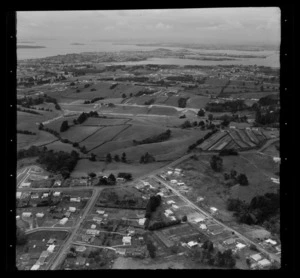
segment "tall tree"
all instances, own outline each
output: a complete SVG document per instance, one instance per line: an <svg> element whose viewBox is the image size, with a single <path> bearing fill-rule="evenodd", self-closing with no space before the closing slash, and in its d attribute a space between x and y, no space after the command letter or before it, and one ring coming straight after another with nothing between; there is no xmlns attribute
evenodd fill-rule
<svg viewBox="0 0 300 278"><path fill-rule="evenodd" d="M123 163L126 163L127 162L126 153L124 152L123 151L121 159Z"/></svg>
<svg viewBox="0 0 300 278"><path fill-rule="evenodd" d="M109 152L106 156L106 161L107 163L111 163L112 161L112 157L110 153Z"/></svg>

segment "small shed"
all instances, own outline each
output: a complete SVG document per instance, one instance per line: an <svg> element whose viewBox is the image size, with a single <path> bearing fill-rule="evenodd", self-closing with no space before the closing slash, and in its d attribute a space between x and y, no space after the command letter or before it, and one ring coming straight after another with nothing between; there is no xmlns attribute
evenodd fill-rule
<svg viewBox="0 0 300 278"><path fill-rule="evenodd" d="M122 239L123 245L131 245L131 237L129 236L124 236Z"/></svg>
<svg viewBox="0 0 300 278"><path fill-rule="evenodd" d="M146 218L140 218L138 221L139 225L144 225Z"/></svg>
<svg viewBox="0 0 300 278"><path fill-rule="evenodd" d="M49 246L47 250L48 251L52 253L53 251L54 253L55 245L53 244Z"/></svg>
<svg viewBox="0 0 300 278"><path fill-rule="evenodd" d="M61 225L65 225L68 220L68 218L64 218L59 221L59 222Z"/></svg>
<svg viewBox="0 0 300 278"><path fill-rule="evenodd" d="M257 262L262 259L261 255L258 253L256 254L255 254L251 256L250 256L253 260Z"/></svg>
<svg viewBox="0 0 300 278"><path fill-rule="evenodd" d="M76 210L76 208L74 207L69 207L69 211L71 212L75 212Z"/></svg>

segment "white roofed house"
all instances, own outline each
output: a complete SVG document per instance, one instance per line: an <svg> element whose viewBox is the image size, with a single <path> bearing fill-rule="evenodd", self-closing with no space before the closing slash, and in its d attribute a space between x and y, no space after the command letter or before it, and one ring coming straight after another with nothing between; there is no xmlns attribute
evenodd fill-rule
<svg viewBox="0 0 300 278"><path fill-rule="evenodd" d="M52 253L53 251L54 253L55 245L53 244L49 246L47 250L48 251Z"/></svg>
<svg viewBox="0 0 300 278"><path fill-rule="evenodd" d="M146 218L140 218L138 221L139 225L144 225Z"/></svg>
<svg viewBox="0 0 300 278"><path fill-rule="evenodd" d="M23 212L22 215L22 217L31 217L32 215L32 213L30 212Z"/></svg>
<svg viewBox="0 0 300 278"><path fill-rule="evenodd" d="M68 220L68 218L62 218L59 222L59 224L64 225L65 225Z"/></svg>
<svg viewBox="0 0 300 278"><path fill-rule="evenodd" d="M123 245L131 245L131 237L129 236L124 236L122 239Z"/></svg>
<svg viewBox="0 0 300 278"><path fill-rule="evenodd" d="M168 199L167 204L173 204L176 203L172 200L169 200Z"/></svg>
<svg viewBox="0 0 300 278"><path fill-rule="evenodd" d="M17 192L16 194L16 198L19 199L21 198L22 192Z"/></svg>
<svg viewBox="0 0 300 278"><path fill-rule="evenodd" d="M210 212L213 214L217 212L218 210L218 209L214 207L210 207Z"/></svg>
<svg viewBox="0 0 300 278"><path fill-rule="evenodd" d="M265 267L267 267L271 265L271 262L269 260L265 259L258 261L258 266L262 268Z"/></svg>
<svg viewBox="0 0 300 278"><path fill-rule="evenodd" d="M58 197L61 195L61 192L55 192L54 191L53 196Z"/></svg>
<svg viewBox="0 0 300 278"><path fill-rule="evenodd" d="M76 210L76 208L74 207L69 207L69 211L71 212L75 212Z"/></svg>
<svg viewBox="0 0 300 278"><path fill-rule="evenodd" d="M252 259L257 262L262 259L261 255L258 253L256 254L255 254L249 257Z"/></svg>
<svg viewBox="0 0 300 278"><path fill-rule="evenodd" d="M36 213L36 217L41 218L45 217L44 216L44 213Z"/></svg>

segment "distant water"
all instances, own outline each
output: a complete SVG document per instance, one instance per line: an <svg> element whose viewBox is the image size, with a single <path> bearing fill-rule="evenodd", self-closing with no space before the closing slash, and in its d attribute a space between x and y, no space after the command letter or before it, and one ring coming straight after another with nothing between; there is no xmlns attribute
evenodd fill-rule
<svg viewBox="0 0 300 278"><path fill-rule="evenodd" d="M45 46L46 48L27 49L23 48L17 48L17 60L30 59L43 58L52 56L86 52L114 52L135 50L139 50L143 51L152 50L159 48L158 46L147 46L125 45L120 45L109 42L78 42L80 43L84 43L84 45L75 45L71 43L79 43L75 41L66 41L46 40L42 41L36 41L28 45L36 45ZM224 50L212 50L188 49L193 52L210 53L220 54L223 53L239 55L253 55L257 56L264 55L268 58L239 58L235 60L217 61L185 59L171 58L152 58L144 61L126 62L114 62L108 64L142 65L140 64L163 64L186 65L255 65L259 66L280 67L279 56L279 51L252 51L254 52L246 51ZM174 50L183 49L178 47L164 47L163 48ZM19 44L23 44L20 40Z"/></svg>

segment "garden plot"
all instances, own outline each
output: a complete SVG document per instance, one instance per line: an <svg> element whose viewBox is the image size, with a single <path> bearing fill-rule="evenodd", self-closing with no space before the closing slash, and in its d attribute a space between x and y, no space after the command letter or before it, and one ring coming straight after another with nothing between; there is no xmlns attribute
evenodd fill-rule
<svg viewBox="0 0 300 278"><path fill-rule="evenodd" d="M200 148L204 150L207 150L214 144L223 137L227 135L225 132L219 132L213 135L207 140L206 140L197 147L198 148Z"/></svg>
<svg viewBox="0 0 300 278"><path fill-rule="evenodd" d="M252 143L247 135L246 136L245 129L241 130L242 129L235 129L235 130L241 138L243 141L243 142L247 144L251 147L255 147L256 145Z"/></svg>
<svg viewBox="0 0 300 278"><path fill-rule="evenodd" d="M220 139L219 140L216 144L212 145L208 150L210 151L211 150L222 150L226 145L230 143L231 139L231 138L228 134Z"/></svg>
<svg viewBox="0 0 300 278"><path fill-rule="evenodd" d="M229 133L232 138L240 147L241 148L248 148L249 146L241 140L237 133L233 128Z"/></svg>

